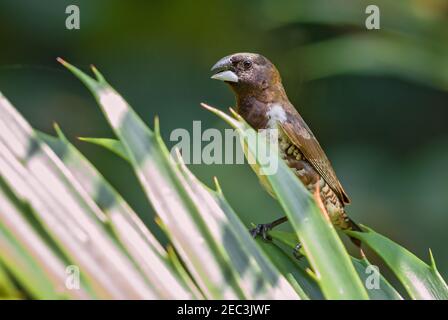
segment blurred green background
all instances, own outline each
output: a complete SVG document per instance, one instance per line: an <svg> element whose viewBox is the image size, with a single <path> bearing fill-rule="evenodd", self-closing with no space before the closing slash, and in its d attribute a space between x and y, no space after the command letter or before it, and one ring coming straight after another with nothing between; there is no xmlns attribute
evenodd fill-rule
<svg viewBox="0 0 448 320"><path fill-rule="evenodd" d="M132 193L127 186L139 183L124 161L97 147L75 141L77 136L111 137L112 133L90 94L78 80L56 63L58 55L84 70L94 63L151 127L155 114L160 116L163 135L170 146L169 135L174 128L191 129L193 120L201 120L203 129L210 127L226 128L224 123L198 106L201 101L224 109L234 104L233 94L220 82L210 80L210 67L220 58L231 53L245 51L261 53L273 61L281 72L288 96L310 126L326 151L353 203L347 210L353 219L386 235L428 261L428 248L432 249L442 275L448 277L447 227L448 223L448 0L402 0L216 1L86 1L28 1L0 0L0 89L35 127L46 132L52 132L52 123L57 121L71 139L127 199L144 220L153 228L152 211L142 194ZM211 185L213 176L217 175L229 200L246 224L267 222L281 215L281 209L259 185L255 176L246 165L190 165L205 183ZM381 9L381 30L365 30L365 7L373 3ZM65 9L68 4L77 4L81 12L81 30L67 30Z"/></svg>

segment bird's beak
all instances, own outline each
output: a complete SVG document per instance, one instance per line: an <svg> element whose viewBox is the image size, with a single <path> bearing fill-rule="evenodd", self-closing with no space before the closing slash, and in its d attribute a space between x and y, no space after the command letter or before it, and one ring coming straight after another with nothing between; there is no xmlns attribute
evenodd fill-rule
<svg viewBox="0 0 448 320"><path fill-rule="evenodd" d="M211 69L211 70L215 74L210 78L214 79L227 82L238 82L238 76L231 70L232 68L232 63L230 59L230 56L227 56L218 61Z"/></svg>

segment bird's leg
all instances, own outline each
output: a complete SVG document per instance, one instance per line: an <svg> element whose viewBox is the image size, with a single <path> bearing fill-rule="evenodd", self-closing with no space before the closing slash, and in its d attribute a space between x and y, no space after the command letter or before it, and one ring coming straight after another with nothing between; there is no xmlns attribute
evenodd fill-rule
<svg viewBox="0 0 448 320"><path fill-rule="evenodd" d="M261 234L263 241L269 241L273 239L268 235L269 231L275 227L287 221L287 216L280 218L270 223L264 224L259 224L254 228L249 231L254 238Z"/></svg>
<svg viewBox="0 0 448 320"><path fill-rule="evenodd" d="M300 260L303 256L300 252L300 250L302 247L301 243L297 243L297 244L293 250L293 255L296 259Z"/></svg>
<svg viewBox="0 0 448 320"><path fill-rule="evenodd" d="M289 219L285 216L267 224L259 224L254 228L249 231L254 238L261 234L263 240L266 241L270 241L272 240L271 236L267 233L275 227L287 221ZM302 247L301 243L297 243L297 244L293 250L293 255L296 259L300 260L303 256L300 252L300 250Z"/></svg>

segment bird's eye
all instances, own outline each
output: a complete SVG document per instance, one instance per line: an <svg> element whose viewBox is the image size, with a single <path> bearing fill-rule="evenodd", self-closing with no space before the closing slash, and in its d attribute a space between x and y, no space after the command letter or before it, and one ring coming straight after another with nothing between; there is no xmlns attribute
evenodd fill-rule
<svg viewBox="0 0 448 320"><path fill-rule="evenodd" d="M251 68L252 64L253 63L249 60L245 60L244 62L243 60L243 66L246 70L250 68Z"/></svg>

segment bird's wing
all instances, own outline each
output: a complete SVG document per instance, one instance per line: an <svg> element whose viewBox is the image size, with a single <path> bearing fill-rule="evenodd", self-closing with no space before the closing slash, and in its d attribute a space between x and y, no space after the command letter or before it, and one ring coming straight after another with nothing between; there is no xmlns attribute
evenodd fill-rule
<svg viewBox="0 0 448 320"><path fill-rule="evenodd" d="M287 115L287 119L279 124L281 128L293 144L298 147L304 156L318 172L329 186L344 203L350 203L350 200L347 195L337 177L331 164L316 138L298 112L292 107L293 110L288 110Z"/></svg>

